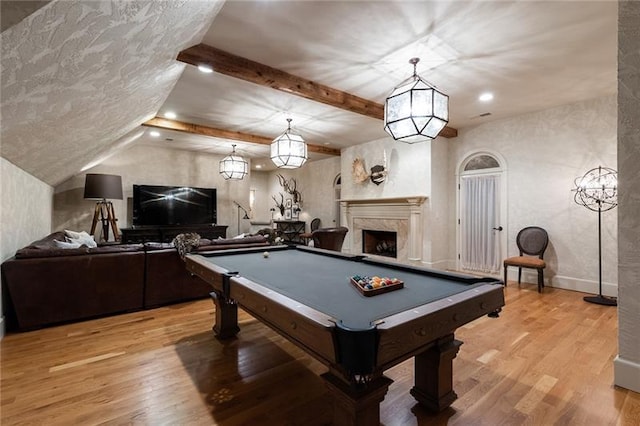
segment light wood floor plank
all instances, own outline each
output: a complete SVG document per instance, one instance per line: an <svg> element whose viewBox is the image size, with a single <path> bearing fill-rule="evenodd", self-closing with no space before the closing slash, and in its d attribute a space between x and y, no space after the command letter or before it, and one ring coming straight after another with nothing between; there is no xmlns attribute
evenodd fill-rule
<svg viewBox="0 0 640 426"><path fill-rule="evenodd" d="M6 336L0 343L1 404L0 423L4 425L123 425L327 425L332 417L330 400L320 376L325 367L243 311L240 315L241 332L236 340L219 341L211 335L214 313L210 300L200 301ZM464 342L454 363L454 387L459 397L444 413L431 414L418 405L408 392L413 384L413 359L405 362L386 372L394 381L381 407L381 420L386 426L435 425L538 425L615 426L640 425L640 395L613 386L613 360L617 353L617 309L585 303L580 293L547 288L539 295L532 286L510 283L505 292L507 303L498 319L483 317L457 330L456 337Z"/></svg>

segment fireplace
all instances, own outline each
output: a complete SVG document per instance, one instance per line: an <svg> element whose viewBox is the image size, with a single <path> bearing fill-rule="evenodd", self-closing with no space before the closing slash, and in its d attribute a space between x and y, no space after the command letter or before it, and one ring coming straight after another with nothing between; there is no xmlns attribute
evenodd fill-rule
<svg viewBox="0 0 640 426"><path fill-rule="evenodd" d="M387 242L387 252L391 238L387 238L384 233L395 233L392 246L395 245L395 254L386 256L393 256L394 260L401 263L420 264L422 257L423 234L422 230L423 222L423 204L427 198L423 196L401 198L385 198L354 200L341 200L341 220L349 229L343 251L354 254L364 254L368 251L364 241L366 231L382 232L382 239Z"/></svg>
<svg viewBox="0 0 640 426"><path fill-rule="evenodd" d="M362 229L362 243L363 245L362 250L364 254L371 254L393 258L397 258L397 232L392 231L368 230Z"/></svg>

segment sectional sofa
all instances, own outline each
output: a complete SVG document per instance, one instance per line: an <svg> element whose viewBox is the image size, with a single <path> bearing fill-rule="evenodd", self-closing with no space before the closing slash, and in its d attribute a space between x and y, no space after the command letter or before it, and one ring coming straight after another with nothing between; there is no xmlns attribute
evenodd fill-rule
<svg viewBox="0 0 640 426"><path fill-rule="evenodd" d="M62 231L53 233L17 251L14 257L2 263L1 268L3 310L9 331L25 331L52 325L144 309L201 298L208 297L210 288L205 282L187 272L177 250L169 244L159 243L105 245L92 248L58 248L54 240L63 241L66 234ZM202 252L234 248L265 246L270 244L264 236L259 235L236 239L201 240L195 251Z"/></svg>

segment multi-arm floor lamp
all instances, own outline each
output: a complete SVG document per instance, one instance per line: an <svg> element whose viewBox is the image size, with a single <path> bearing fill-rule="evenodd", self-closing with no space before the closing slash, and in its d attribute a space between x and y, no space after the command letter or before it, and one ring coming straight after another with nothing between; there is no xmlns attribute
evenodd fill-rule
<svg viewBox="0 0 640 426"><path fill-rule="evenodd" d="M116 241L120 239L119 232L113 206L111 202L106 199L123 199L122 183L121 176L116 175L98 174L87 174L85 182L84 199L95 199L99 200L96 204L90 234L94 236L98 220L100 220L102 225L102 241L109 241L109 227L111 227L114 237Z"/></svg>
<svg viewBox="0 0 640 426"><path fill-rule="evenodd" d="M598 212L598 240L599 272L599 294L596 296L589 296L583 297L585 301L602 305L617 306L617 298L602 296L602 253L601 220L602 212L610 210L617 206L617 172L612 169L601 166L590 170L583 177L575 179L575 194L574 199L577 204L582 205L590 210Z"/></svg>

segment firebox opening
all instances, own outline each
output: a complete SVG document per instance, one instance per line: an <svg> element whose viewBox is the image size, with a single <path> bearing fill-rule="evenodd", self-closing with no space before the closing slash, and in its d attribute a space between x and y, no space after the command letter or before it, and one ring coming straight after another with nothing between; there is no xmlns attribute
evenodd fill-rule
<svg viewBox="0 0 640 426"><path fill-rule="evenodd" d="M363 242L363 253L395 258L397 257L397 232L392 231L362 230L363 236L362 240Z"/></svg>

